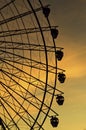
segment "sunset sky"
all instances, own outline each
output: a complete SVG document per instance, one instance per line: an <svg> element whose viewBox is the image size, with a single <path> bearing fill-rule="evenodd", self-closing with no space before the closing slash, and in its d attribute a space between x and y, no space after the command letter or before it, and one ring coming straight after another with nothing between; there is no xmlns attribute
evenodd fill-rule
<svg viewBox="0 0 86 130"><path fill-rule="evenodd" d="M58 128L55 129L58 130L85 130L86 128L86 84L86 0L73 0L75 1L69 0L48 0L51 4L52 14L52 18L54 15L54 21L59 27L58 26L59 31L59 35L57 41L56 40L57 46L61 46L64 47L64 51L65 55L63 60L62 61L58 63L58 65L66 70L66 74L67 78L65 83L61 87L62 90L64 91L65 101L64 105L62 107L58 107L56 108L59 114L60 123L59 124Z"/></svg>
<svg viewBox="0 0 86 130"><path fill-rule="evenodd" d="M38 113L41 104L41 99L45 91L45 85L47 86L47 83L45 84L46 77L46 70L45 68L46 64L45 55L45 51L41 52L41 53L34 51L34 54L31 50L29 53L27 46L23 49L23 44L19 44L18 46L20 50L16 51L17 43L13 47L13 42L15 43L19 42L20 43L24 42L25 45L30 45L30 43L34 43L34 45L40 48L38 45L45 45L42 39L40 31L38 29L38 33L35 34L36 26L38 27L35 17L34 13L27 15L21 19L22 15L16 18L11 22L12 16L17 16L18 11L17 8L19 8L20 12L24 12L30 8L29 5L23 5L25 4L23 0L17 0L13 3L16 3L16 6L12 5L8 8L2 12L0 16L1 20L1 37L3 38L5 33L7 35L6 39L8 42L1 42L6 46L9 42L7 51L5 46L5 51L1 51L1 63L6 64L6 68L4 67L2 65L1 74L2 74L1 81L5 81L6 85L1 84L2 88L8 87L4 90L8 93L12 92L14 95L10 94L6 96L9 100L4 99L7 101L11 101L10 97L12 97L12 103L8 102L14 106L11 107L7 104L8 107L17 115L17 109L15 110L13 109L18 107L19 114L23 115L22 113L28 114L29 109L26 111L26 106L30 106L32 117L37 114L33 114L36 109ZM58 68L61 68L67 71L65 73L66 75L66 80L64 84L57 83L57 89L62 90L64 94L65 101L63 106L58 106L55 99L52 107L59 115L59 124L57 128L54 128L54 130L86 130L86 73L86 0L41 0L45 6L45 3L50 4L51 12L49 18L51 25L58 25L59 34L57 39L55 39L56 46L64 48L64 56L62 60L58 62ZM40 25L45 27L47 26L45 16L44 18L43 14L41 10L37 15L41 24ZM43 33L44 35L46 45L51 45L51 41L52 39L51 34L48 29L47 35ZM44 125L44 130L53 130L52 126L51 126L49 118L47 118ZM54 53L48 53L49 64L52 65L53 61L55 57ZM53 78L49 71L49 79L47 80L52 86L52 81L54 81L55 76ZM48 96L49 98L44 102L48 104L48 101L52 101L50 95L52 95L51 90ZM33 0L33 5L39 6L38 0ZM11 61L5 63L2 56L6 53L7 57L3 56L8 60L6 61ZM7 83L14 87L15 91L9 89ZM28 35L24 35L21 30L25 31L24 33L26 34L27 30L26 30L28 26ZM9 0L1 0L2 5ZM5 20L3 21L4 18L8 18L7 25ZM49 109L48 105L45 105L45 110ZM3 92L2 95L0 95L3 102L5 102L3 99ZM16 101L15 95L20 96ZM14 36L10 37L12 30L14 35ZM40 69L39 71L40 66L44 67L44 70ZM6 118L5 111L2 117ZM10 46L12 46L11 51L8 52ZM39 121L43 120L43 116L41 116ZM12 64L9 62L18 61ZM6 81L3 75L7 76ZM28 105L28 101L31 97L31 100ZM1 101L1 108L4 106ZM9 111L7 114L9 118L10 116ZM32 49L37 48L32 45ZM11 69L8 69L8 65L9 66L11 66ZM25 101L24 94L27 99ZM38 109L34 104L38 105ZM1 113L5 110L1 109ZM20 123L20 127L24 125ZM12 118L17 116L12 115ZM17 85L20 89L18 91ZM9 75L13 76L12 79ZM19 106L15 105L16 102ZM12 23L12 22L14 22L14 27ZM17 65L19 61L20 65ZM42 66L41 63L45 63ZM38 89L42 87L44 89ZM40 97L34 96L34 94ZM46 114L43 108L44 114ZM20 5L17 5L17 1L18 3ZM30 35L30 30L32 31ZM12 55L10 60L10 55ZM3 68L8 70L2 71L5 69ZM26 67L28 71L26 72ZM28 87L30 89L27 91ZM50 116L49 117L52 115L49 112ZM8 31L7 34L5 31ZM53 73L52 67L51 70ZM34 28L32 28L34 24ZM9 30L11 30L9 34ZM18 115L19 117L23 117ZM34 123L30 121L28 122ZM25 49L28 51L23 50ZM17 101L19 100L22 102ZM6 28L5 25L3 25L6 24ZM13 61L12 60L13 55ZM7 73L4 72L7 71ZM38 100L38 104L37 101L35 101ZM35 118L32 119L35 120ZM13 13L12 11L13 8ZM17 29L22 29L20 30ZM29 56L29 61L28 59ZM13 69L14 66L14 71ZM31 103L32 100L32 105ZM26 114L25 117L26 119ZM4 27L4 31L3 30ZM29 119L29 115L28 118ZM22 119L23 122L23 118Z"/></svg>

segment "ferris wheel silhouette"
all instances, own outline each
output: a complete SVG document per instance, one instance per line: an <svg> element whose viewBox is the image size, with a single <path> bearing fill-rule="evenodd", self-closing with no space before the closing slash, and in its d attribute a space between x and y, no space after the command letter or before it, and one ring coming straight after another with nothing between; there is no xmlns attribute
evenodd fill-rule
<svg viewBox="0 0 86 130"><path fill-rule="evenodd" d="M0 128L3 130L21 130L25 129L32 130L44 130L43 125L48 117L50 119L50 123L53 127L57 127L59 122L58 115L56 111L52 109L52 104L55 97L58 105L63 105L64 101L63 92L57 88L57 82L64 83L66 78L64 72L66 71L57 67L58 62L61 61L64 55L62 47L57 47L55 41L57 37L59 32L57 28L59 26L52 26L49 19L50 11L50 7L44 3L40 0L20 0L22 1L14 0L0 0Z"/></svg>

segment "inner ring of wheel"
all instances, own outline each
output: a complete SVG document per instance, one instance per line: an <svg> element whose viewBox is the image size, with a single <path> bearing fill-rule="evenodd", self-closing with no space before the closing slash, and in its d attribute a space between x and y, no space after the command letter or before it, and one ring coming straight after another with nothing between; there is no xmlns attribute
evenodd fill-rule
<svg viewBox="0 0 86 130"><path fill-rule="evenodd" d="M48 81L48 56L47 55L46 43L44 38L43 32L42 32L41 25L40 25L40 22L34 10L33 6L31 5L30 1L28 0L28 2L31 7L31 8L33 12L38 24L41 34L43 40L44 46L45 47L45 57L46 57L46 85L45 85L45 92L43 97L43 101L42 103L38 115L37 115L36 119L32 127L32 129L37 121L38 118L41 112L43 106L43 104L46 97L46 90L47 90L47 81ZM53 100L54 97L55 89L56 88L56 82L57 82L57 69L56 69L55 84L54 84L54 89L53 90L52 98L50 103L50 106L45 116L44 120L43 120L42 124L40 125L40 129L44 123L47 117L48 113L49 113ZM55 42L53 38L53 43L54 43L55 52L56 52L56 45L55 45ZM57 59L55 59L56 67L57 68ZM50 27L50 29L52 28ZM49 22L49 21L48 22ZM49 23L50 24L50 23ZM50 25L49 25L50 26Z"/></svg>

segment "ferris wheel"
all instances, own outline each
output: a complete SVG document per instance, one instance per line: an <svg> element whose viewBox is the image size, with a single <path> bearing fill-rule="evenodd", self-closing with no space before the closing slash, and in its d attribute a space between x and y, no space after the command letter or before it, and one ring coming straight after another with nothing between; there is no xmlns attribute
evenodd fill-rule
<svg viewBox="0 0 86 130"><path fill-rule="evenodd" d="M40 0L0 0L0 129L3 130L44 130L44 124L47 118L49 119L52 126L52 128L58 126L59 121L58 117L58 113L52 108L52 104L55 97L57 105L63 105L64 99L63 94L65 94L56 87L58 86L57 82L64 83L66 77L64 73L65 70L58 68L57 64L62 59L64 54L61 47L57 47L55 41L58 35L58 31L57 26L51 25L49 18L50 12L50 7Z"/></svg>

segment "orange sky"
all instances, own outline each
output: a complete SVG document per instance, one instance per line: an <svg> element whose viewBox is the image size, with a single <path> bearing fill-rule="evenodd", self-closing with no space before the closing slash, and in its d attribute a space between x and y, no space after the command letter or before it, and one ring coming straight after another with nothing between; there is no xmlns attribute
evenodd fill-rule
<svg viewBox="0 0 86 130"><path fill-rule="evenodd" d="M58 130L84 130L86 127L86 100L85 102L86 96L86 0L74 0L76 1L68 0L54 0L56 1L50 0L51 3L53 8L54 8L54 12L52 9L53 15L55 15L54 21L56 22L59 27L59 36L57 40L57 46L61 46L65 48L64 49L65 54L64 58L61 62L57 63L59 64L59 67L66 69L66 74L67 78L65 84L61 86L61 90L62 88L65 93L64 95L65 97L65 102L63 106L62 107L58 107L56 108L59 114L60 122L59 127L55 129Z"/></svg>

